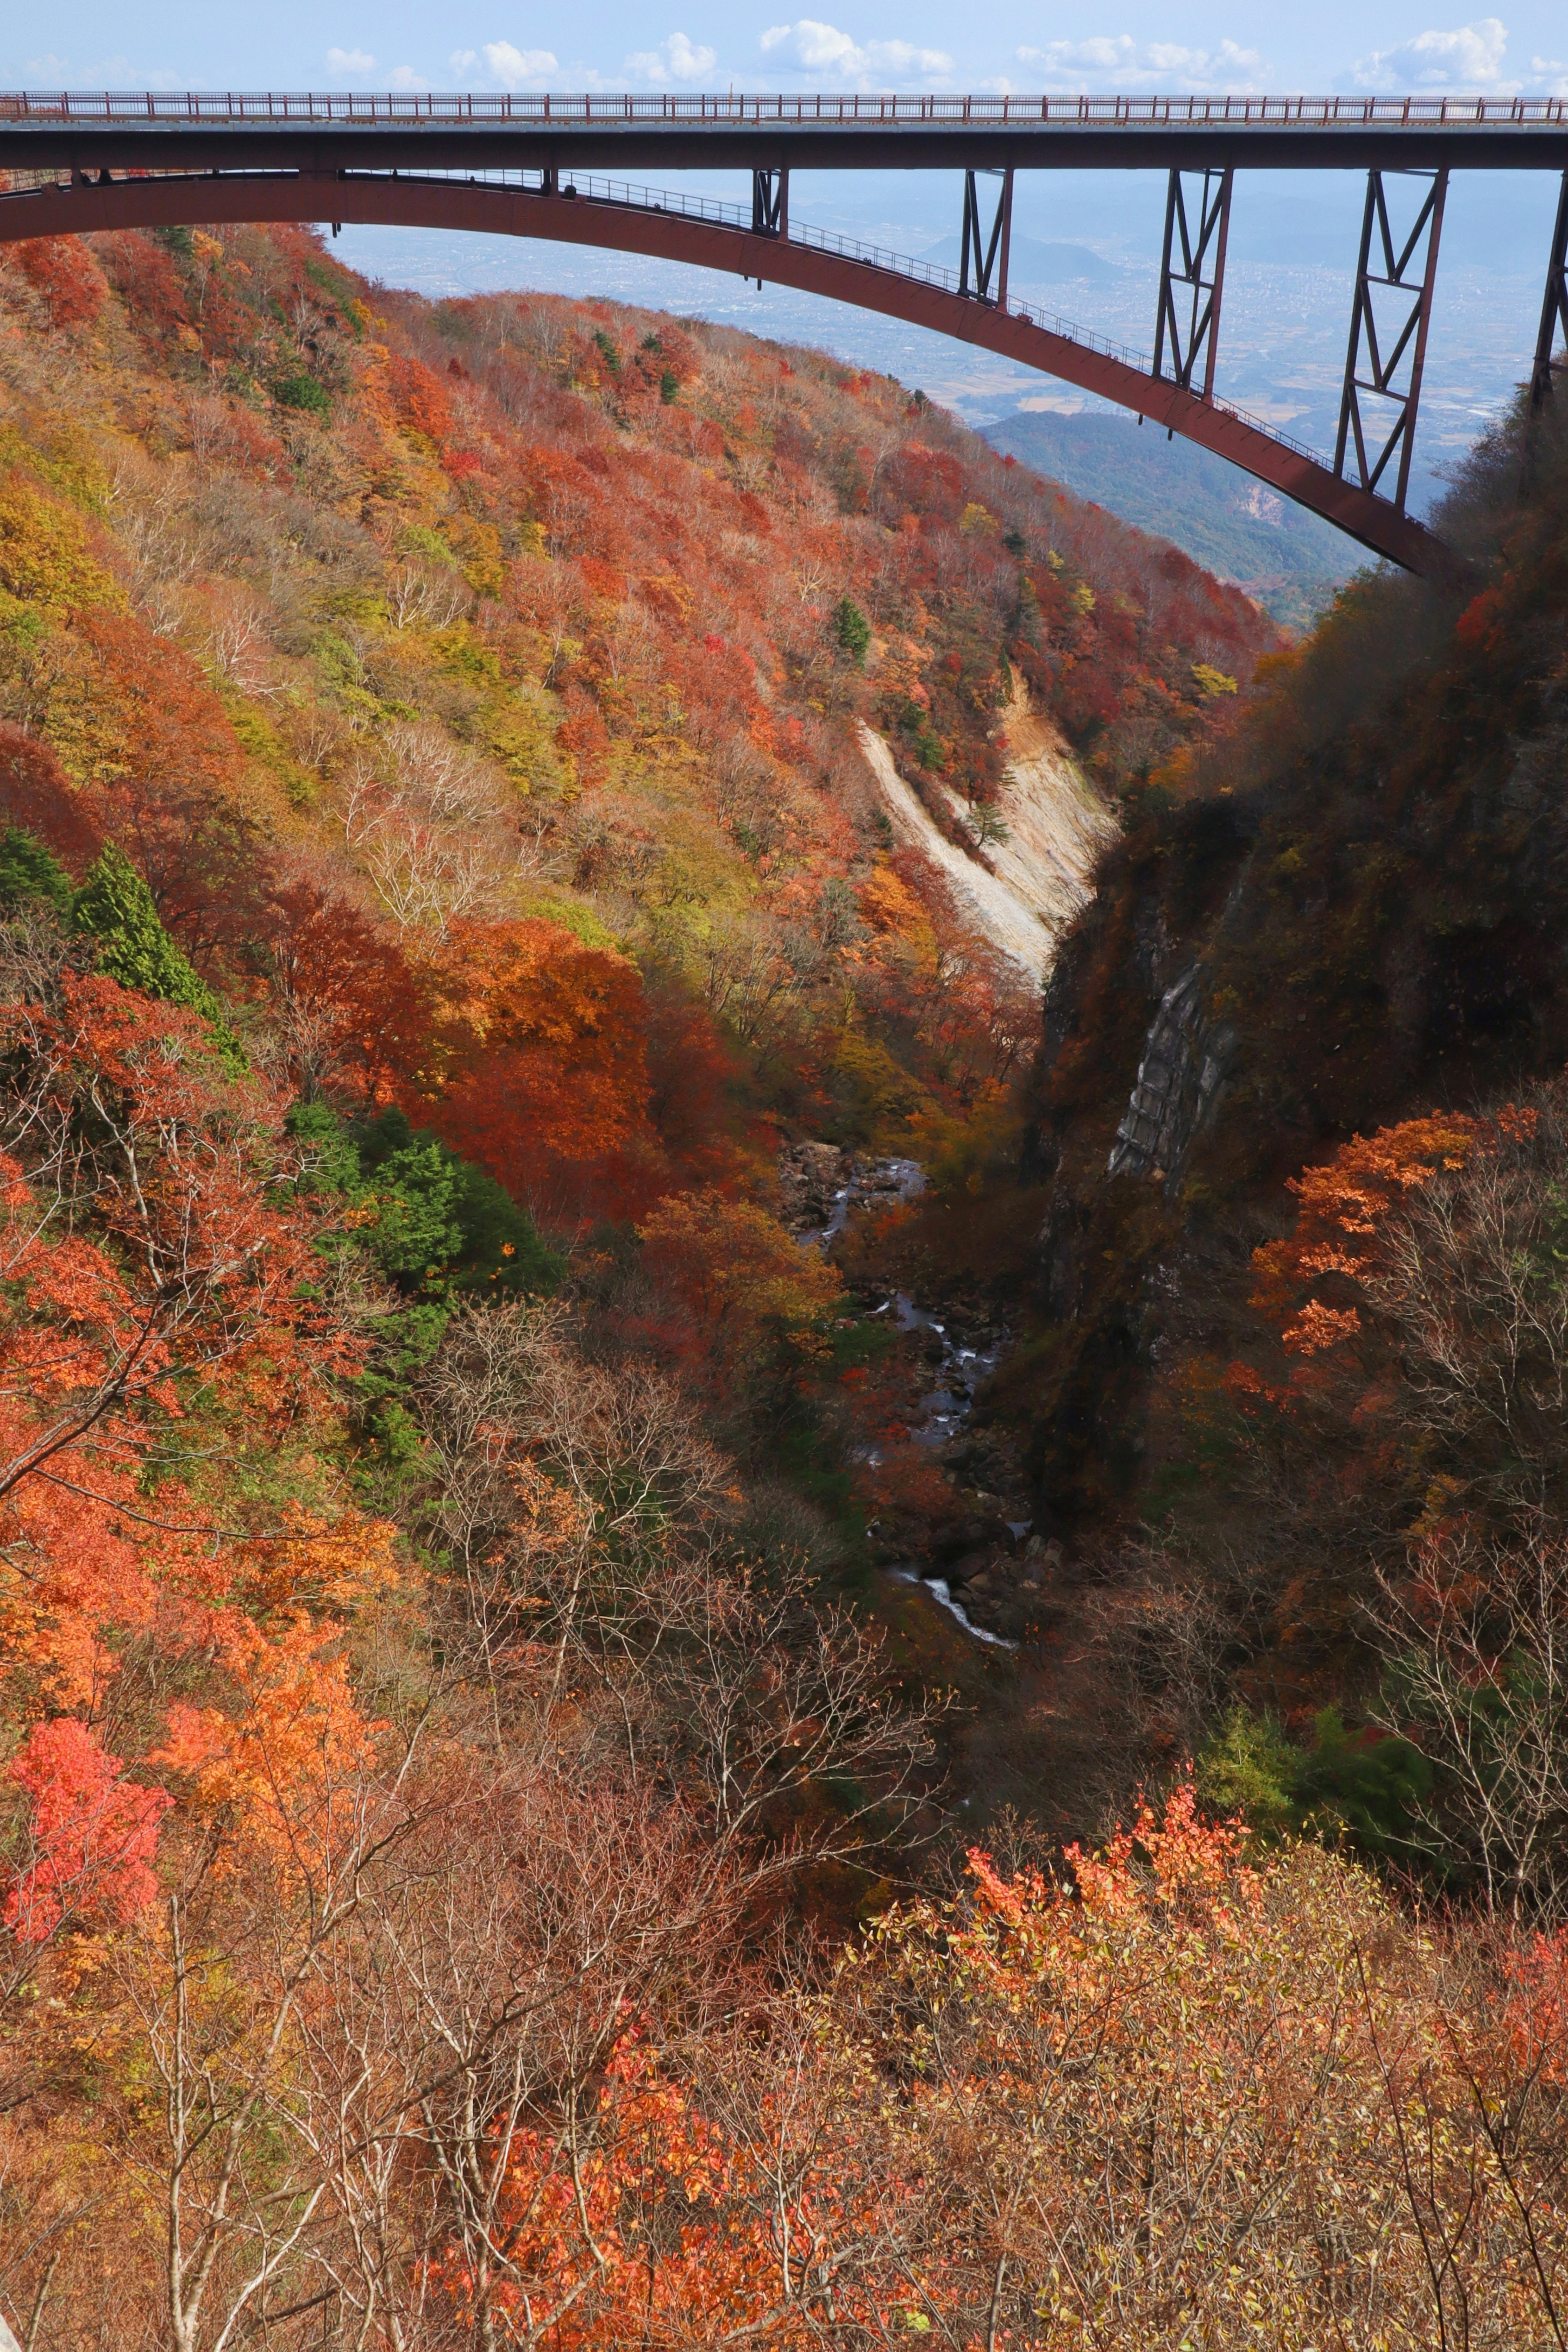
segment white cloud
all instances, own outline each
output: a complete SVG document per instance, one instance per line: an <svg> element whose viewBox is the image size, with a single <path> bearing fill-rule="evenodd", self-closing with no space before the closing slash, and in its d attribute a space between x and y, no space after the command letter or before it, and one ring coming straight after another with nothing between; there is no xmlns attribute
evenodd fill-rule
<svg viewBox="0 0 1568 2352"><path fill-rule="evenodd" d="M368 74L375 69L375 58L368 53L359 49L345 49L334 47L326 52L326 61L329 72L334 75L350 74Z"/></svg>
<svg viewBox="0 0 1568 2352"><path fill-rule="evenodd" d="M419 74L411 66L404 65L393 68L386 78L388 89L398 90L425 90L432 87L427 78Z"/></svg>
<svg viewBox="0 0 1568 2352"><path fill-rule="evenodd" d="M657 50L636 53L625 60L624 71L628 82L648 82L658 85L680 82L697 84L711 74L717 63L717 51L707 46L694 46L683 31L671 34Z"/></svg>
<svg viewBox="0 0 1568 2352"><path fill-rule="evenodd" d="M1534 56L1531 62L1531 78L1536 84L1544 84L1546 94L1556 96L1568 96L1568 60L1563 59L1552 60Z"/></svg>
<svg viewBox="0 0 1568 2352"><path fill-rule="evenodd" d="M886 88L894 82L931 81L945 79L953 70L953 58L942 51L914 47L902 41L872 41L862 44L835 26L816 20L805 19L771 27L761 36L762 50L827 84L841 82Z"/></svg>
<svg viewBox="0 0 1568 2352"><path fill-rule="evenodd" d="M510 42L500 41L484 44L482 54L493 80L505 89L520 89L534 86L557 70L557 60L553 53L545 49L520 50ZM464 53L468 62L472 60L472 52Z"/></svg>
<svg viewBox="0 0 1568 2352"><path fill-rule="evenodd" d="M47 78L63 88L70 73L68 62L51 53L47 53L28 60L25 69L27 75Z"/></svg>
<svg viewBox="0 0 1568 2352"><path fill-rule="evenodd" d="M100 61L92 70L92 85L104 89L166 90L185 89L205 85L193 85L188 76L163 70L151 70L134 64L122 54Z"/></svg>
<svg viewBox="0 0 1568 2352"><path fill-rule="evenodd" d="M1354 87L1401 93L1454 89L1505 95L1518 89L1518 81L1503 81L1508 30L1498 17L1486 17L1452 30L1428 30L1391 49L1373 52L1354 63L1350 79Z"/></svg>
<svg viewBox="0 0 1568 2352"><path fill-rule="evenodd" d="M1019 63L1035 68L1047 92L1101 89L1131 92L1144 89L1198 94L1256 93L1265 89L1268 69L1261 54L1226 38L1213 50L1164 42L1140 42L1124 34L1018 49Z"/></svg>

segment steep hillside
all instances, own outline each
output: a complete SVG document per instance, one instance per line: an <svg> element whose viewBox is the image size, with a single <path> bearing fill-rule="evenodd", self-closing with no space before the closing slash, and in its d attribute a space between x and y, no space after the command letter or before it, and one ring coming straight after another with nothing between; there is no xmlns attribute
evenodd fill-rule
<svg viewBox="0 0 1568 2352"><path fill-rule="evenodd" d="M122 837L196 965L266 1024L301 928L347 911L443 1005L485 1009L496 923L534 922L531 958L574 958L577 982L630 992L605 1149L552 1147L535 1099L522 1125L493 1097L477 1123L424 1046L389 1048L368 1093L405 1101L565 1228L595 1210L646 1206L730 1116L690 1100L692 1063L733 1067L744 1108L859 1141L923 1111L961 1111L1009 1067L1031 1023L1018 968L886 821L856 730L878 726L964 874L984 885L1016 667L1102 798L1203 728L1213 677L1245 677L1271 632L1246 599L1028 477L890 383L720 331L560 299L426 304L359 284L302 232L177 233L20 248L5 261L4 591L0 710L68 779L79 839Z"/></svg>
<svg viewBox="0 0 1568 2352"><path fill-rule="evenodd" d="M1238 583L1284 625L1308 628L1356 566L1356 548L1329 525L1289 504L1216 457L1117 414L1064 415L1024 407L985 427L988 441L1082 498L1096 500L1131 524L1168 538L1218 577Z"/></svg>
<svg viewBox="0 0 1568 2352"><path fill-rule="evenodd" d="M886 381L685 322L554 300L423 306L353 281L312 236L183 233L22 247L0 269L0 2326L49 2352L468 2352L1032 2344L1056 2352L1561 2341L1568 2032L1563 1635L1568 1607L1568 1109L1561 1082L1457 1108L1563 1054L1563 450L1499 444L1458 514L1479 575L1457 597L1362 583L1302 652L1180 554L1040 484ZM984 1612L976 1642L900 1565L940 1561Z"/></svg>

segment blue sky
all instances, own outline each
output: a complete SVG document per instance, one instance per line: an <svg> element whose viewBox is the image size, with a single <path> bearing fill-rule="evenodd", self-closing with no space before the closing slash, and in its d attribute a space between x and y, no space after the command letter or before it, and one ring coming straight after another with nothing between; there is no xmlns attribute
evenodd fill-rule
<svg viewBox="0 0 1568 2352"><path fill-rule="evenodd" d="M1568 12L1559 0L1529 0L1500 16L1434 16L1429 7L1345 0L1237 5L1046 6L1005 0L961 8L930 0L858 5L828 17L786 17L775 5L507 5L504 0L465 0L439 8L374 0L275 0L268 7L217 8L208 0L163 0L163 5L103 5L103 0L64 0L47 11L10 8L0 29L0 80L9 87L722 88L794 88L1244 90L1438 89L1568 93Z"/></svg>

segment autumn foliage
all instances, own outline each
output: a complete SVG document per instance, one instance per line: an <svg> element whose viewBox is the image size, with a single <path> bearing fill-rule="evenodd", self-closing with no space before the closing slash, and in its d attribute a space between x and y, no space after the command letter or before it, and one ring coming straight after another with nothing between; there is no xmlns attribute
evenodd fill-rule
<svg viewBox="0 0 1568 2352"><path fill-rule="evenodd" d="M995 845L1005 715L1029 703L1104 797L1172 790L1231 739L1211 708L1276 642L1247 598L1006 462L891 380L616 306L520 297L432 305L364 284L309 230L227 228L33 242L0 270L0 2313L39 2346L155 2345L437 2352L733 2346L1415 2344L1548 2339L1563 2259L1563 1940L1549 1870L1472 1837L1449 1771L1455 1911L1438 1929L1343 1851L1216 1817L1178 1760L1124 1827L1056 1853L1010 1817L958 1863L943 1773L960 1702L904 1671L855 1498L934 1526L958 1507L854 1282L773 1213L781 1139L917 1152L960 1211L1016 1153L1017 1082L1038 1044L1038 991L918 854L894 845L858 732L875 726L963 858ZM1497 1644L1483 1540L1560 1475L1548 1438L1560 1105L1406 1121L1345 1147L1297 1180L1293 1228L1259 1250L1252 1324L1202 1388L1208 1432L1308 1507L1426 1547L1386 1601L1438 1623L1425 1697L1470 1692L1476 1786L1497 1797L1497 1694L1535 1704L1523 1637ZM1495 1405L1502 1300L1536 1316Z"/></svg>

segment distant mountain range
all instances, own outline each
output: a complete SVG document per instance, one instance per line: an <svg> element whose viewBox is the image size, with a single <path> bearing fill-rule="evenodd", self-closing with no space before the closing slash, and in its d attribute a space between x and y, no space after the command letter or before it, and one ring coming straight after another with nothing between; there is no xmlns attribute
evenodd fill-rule
<svg viewBox="0 0 1568 2352"><path fill-rule="evenodd" d="M1165 536L1218 576L1239 584L1283 625L1301 629L1331 599L1336 587L1366 560L1351 541L1222 460L1178 438L1169 442L1159 428L1100 414L1065 415L1023 408L983 428L994 446L1142 529Z"/></svg>

